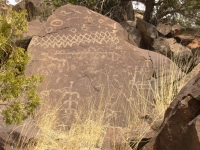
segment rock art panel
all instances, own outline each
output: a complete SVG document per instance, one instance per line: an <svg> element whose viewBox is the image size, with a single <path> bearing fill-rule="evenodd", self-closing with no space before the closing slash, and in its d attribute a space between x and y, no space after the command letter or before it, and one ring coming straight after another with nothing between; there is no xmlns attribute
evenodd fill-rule
<svg viewBox="0 0 200 150"><path fill-rule="evenodd" d="M106 115L112 122L115 125L124 126L125 118L124 110L136 97L130 97L130 92L135 90L129 90L136 87L144 91L149 89L148 79L150 80L158 61L157 57L162 57L168 66L172 62L168 59L158 54L137 48L125 41L124 29L116 22L97 13L80 6L69 5L65 5L56 10L41 27L40 31L32 39L28 49L32 59L27 70L27 74L43 74L45 78L38 91L43 99L49 100L62 101L63 103L63 111L62 115L67 115L76 113L76 108L80 106L87 106L87 99L94 97L100 97L103 92L104 97L109 97L109 103L107 106ZM158 72L162 71L158 67ZM98 100L94 102L98 104Z"/></svg>

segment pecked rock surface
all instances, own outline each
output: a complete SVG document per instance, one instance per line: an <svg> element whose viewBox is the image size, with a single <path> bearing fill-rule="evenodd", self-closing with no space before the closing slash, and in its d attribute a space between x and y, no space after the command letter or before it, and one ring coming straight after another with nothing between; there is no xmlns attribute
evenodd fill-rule
<svg viewBox="0 0 200 150"><path fill-rule="evenodd" d="M200 73L198 73L180 92L171 104L169 108L166 110L165 114L164 121L158 134L158 136L153 139L147 144L143 150L180 150L199 150L200 144L200 127L199 129L200 121L200 87Z"/></svg>
<svg viewBox="0 0 200 150"><path fill-rule="evenodd" d="M44 75L45 77L38 90L39 95L43 101L62 102L62 106L60 114L60 120L63 121L66 117L71 117L70 121L73 122L73 116L79 112L77 112L79 108L84 108L87 110L90 106L88 99L93 100L95 108L99 106L102 102L100 100L103 96L103 103L107 103L105 113L105 118L108 119L111 126L123 127L126 126L127 120L130 116L126 116L125 111L129 109L130 103L133 101L139 100L136 90L134 88L147 92L151 85L147 82L152 81L152 76L157 78L169 75L170 66L174 64L166 57L154 52L138 48L128 43L127 34L120 24L108 18L83 7L68 4L59 8L49 17L45 23L41 24L40 28L31 27L29 30L35 29L30 34L34 35L28 47L28 51L32 59L25 73L30 74ZM178 75L181 72L178 67L174 69ZM149 111L152 110L150 103Z"/></svg>
<svg viewBox="0 0 200 150"><path fill-rule="evenodd" d="M42 98L49 100L54 99L63 101L64 114L72 114L75 112L78 105L84 106L87 99L99 95L103 92L108 97L108 90L112 96L111 101L107 108L114 110L112 112L108 110L107 115L112 117L112 123L123 126L124 120L123 114L124 106L127 106L131 98L128 91L130 87L138 86L142 89L148 89L149 85L145 83L152 78L153 72L158 77L168 75L164 73L160 61L164 62L164 67L169 68L172 62L167 58L156 53L140 49L126 42L126 34L124 30L119 24L112 20L81 6L65 5L56 10L54 14L48 18L47 22L43 24L38 34L32 38L28 50L32 58L32 60L27 70L27 74L43 74L46 78L39 88L39 92ZM119 96L121 101L117 104L116 100ZM177 67L177 73L179 70ZM120 95L119 93L124 93Z"/></svg>

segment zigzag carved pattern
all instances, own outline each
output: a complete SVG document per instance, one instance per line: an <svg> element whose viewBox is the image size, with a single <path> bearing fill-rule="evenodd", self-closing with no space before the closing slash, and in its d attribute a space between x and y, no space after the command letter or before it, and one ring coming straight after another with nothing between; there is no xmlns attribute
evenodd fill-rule
<svg viewBox="0 0 200 150"><path fill-rule="evenodd" d="M32 39L32 45L35 46L40 46L44 48L64 48L68 46L72 47L74 45L78 45L87 43L88 44L93 43L91 44L98 43L98 44L109 43L115 44L119 43L119 40L115 33L107 31L101 31L99 32L87 33L83 34L67 35L48 35L44 37L36 37Z"/></svg>

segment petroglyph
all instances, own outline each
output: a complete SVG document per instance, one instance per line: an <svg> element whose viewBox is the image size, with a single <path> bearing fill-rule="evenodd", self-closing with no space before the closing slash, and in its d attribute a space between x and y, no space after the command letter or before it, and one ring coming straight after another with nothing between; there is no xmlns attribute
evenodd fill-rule
<svg viewBox="0 0 200 150"><path fill-rule="evenodd" d="M90 28L86 27L86 24L83 24L81 28L82 30L86 31Z"/></svg>
<svg viewBox="0 0 200 150"><path fill-rule="evenodd" d="M53 27L50 27L46 28L46 33L51 33L53 31Z"/></svg>
<svg viewBox="0 0 200 150"><path fill-rule="evenodd" d="M121 50L122 48L122 46L116 46L116 49Z"/></svg>
<svg viewBox="0 0 200 150"><path fill-rule="evenodd" d="M51 56L46 53L42 53L41 55L44 56L42 60L44 63L45 64L46 62L46 65L44 65L44 68L39 68L38 67L37 72L44 72L45 69L45 75L48 75L54 72L63 72L64 69L68 69L66 70L69 71L69 63L67 57L61 58L58 59L56 55L56 54ZM47 62L48 60L48 64Z"/></svg>
<svg viewBox="0 0 200 150"><path fill-rule="evenodd" d="M97 13L91 10L87 10L85 11L89 14L95 14L93 13L97 14Z"/></svg>
<svg viewBox="0 0 200 150"><path fill-rule="evenodd" d="M131 85L131 87L135 86L139 89L148 89L150 88L150 84L144 81L146 81L146 76L144 75L148 75L150 70L148 69L150 69L149 66L151 65L148 65L152 63L151 62L150 60L146 60L143 66L141 66L140 70L138 66L135 66L134 74L132 80L129 81L129 85ZM141 80L138 80L139 79Z"/></svg>
<svg viewBox="0 0 200 150"><path fill-rule="evenodd" d="M65 20L68 21L72 19L76 19L80 17L72 17Z"/></svg>
<svg viewBox="0 0 200 150"><path fill-rule="evenodd" d="M111 24L108 24L108 26L112 27L115 31L117 28L117 24L115 23Z"/></svg>
<svg viewBox="0 0 200 150"><path fill-rule="evenodd" d="M92 17L91 17L85 16L87 17L83 17L88 21L86 22L92 23L93 21Z"/></svg>
<svg viewBox="0 0 200 150"><path fill-rule="evenodd" d="M99 19L98 21L99 23L103 23L105 21L103 19Z"/></svg>
<svg viewBox="0 0 200 150"><path fill-rule="evenodd" d="M72 13L72 12L61 11L60 13L63 15L68 15Z"/></svg>
<svg viewBox="0 0 200 150"><path fill-rule="evenodd" d="M115 33L107 31L98 31L96 32L86 33L82 34L66 35L53 34L45 36L46 37L34 37L31 42L32 42L31 45L34 46L39 46L45 48L62 48L71 47L75 45L86 44L94 44L99 43L97 44L110 43L115 44L119 43L119 40Z"/></svg>
<svg viewBox="0 0 200 150"><path fill-rule="evenodd" d="M72 80L70 83L70 86L65 88L59 89L54 89L44 90L40 92L41 97L44 99L48 99L48 100L57 102L58 101L62 101L65 103L63 103L65 110L66 114L67 113L72 110L75 110L78 105L78 99L80 98L80 94L79 93L72 90L72 88L74 83Z"/></svg>
<svg viewBox="0 0 200 150"><path fill-rule="evenodd" d="M77 13L80 14L81 14L81 12L71 8L69 9L72 10Z"/></svg>
<svg viewBox="0 0 200 150"><path fill-rule="evenodd" d="M54 19L56 20L51 21L50 25L53 26L62 26L63 25L63 21L59 19Z"/></svg>
<svg viewBox="0 0 200 150"><path fill-rule="evenodd" d="M70 32L75 33L77 32L77 29L75 28L73 28L69 30Z"/></svg>
<svg viewBox="0 0 200 150"><path fill-rule="evenodd" d="M100 58L104 59L107 58L109 60L115 61L119 57L118 54L112 51L111 52L105 51L104 52L102 48L98 48L90 47L87 49L85 49L80 52L68 52L65 50L57 50L55 53L55 55L66 55L66 59L67 58L70 56L74 56L79 60L81 60L91 58L92 58L94 61L96 57L96 60Z"/></svg>

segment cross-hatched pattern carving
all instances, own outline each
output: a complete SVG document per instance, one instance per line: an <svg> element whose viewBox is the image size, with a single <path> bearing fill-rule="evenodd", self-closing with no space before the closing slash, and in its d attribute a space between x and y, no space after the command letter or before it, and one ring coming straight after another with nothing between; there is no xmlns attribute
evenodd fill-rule
<svg viewBox="0 0 200 150"><path fill-rule="evenodd" d="M114 32L105 31L101 31L99 32L95 32L82 34L68 35L62 35L56 34L48 35L44 37L34 37L32 40L32 46L40 46L44 48L64 48L68 46L71 47L75 45L86 44L84 43L90 44L99 43L97 44L110 43L115 44L119 43L119 39L118 38Z"/></svg>

